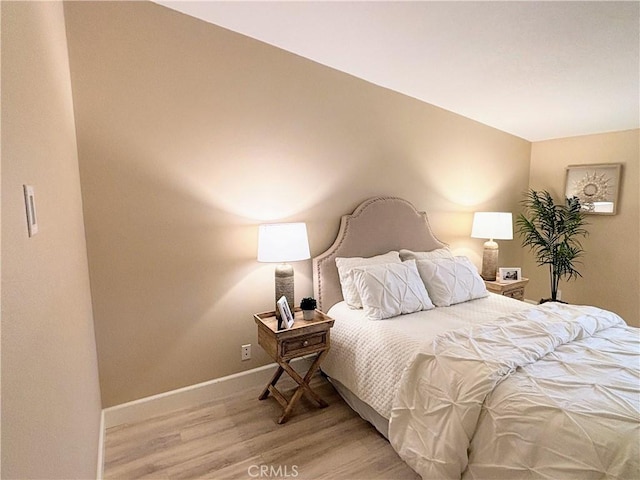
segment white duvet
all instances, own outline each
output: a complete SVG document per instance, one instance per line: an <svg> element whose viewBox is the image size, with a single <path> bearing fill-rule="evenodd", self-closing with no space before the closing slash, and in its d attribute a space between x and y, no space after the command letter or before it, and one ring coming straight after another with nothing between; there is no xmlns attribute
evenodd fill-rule
<svg viewBox="0 0 640 480"><path fill-rule="evenodd" d="M594 478L631 479L640 478L640 391L639 364L640 343L637 330L626 326L617 315L597 308L549 303L508 315L496 322L446 332L423 344L410 361L395 392L389 427L389 440L400 456L425 479L476 478L499 479L539 478L552 479L589 479Z"/></svg>
<svg viewBox="0 0 640 480"><path fill-rule="evenodd" d="M405 368L424 343L446 331L494 321L511 312L532 308L529 304L499 295L491 294L487 297L447 307L437 308L384 320L369 321L362 310L350 309L345 302L338 303L327 312L335 321L331 334L331 347L322 365L322 369L328 376L337 380L384 418L389 419L394 397Z"/></svg>

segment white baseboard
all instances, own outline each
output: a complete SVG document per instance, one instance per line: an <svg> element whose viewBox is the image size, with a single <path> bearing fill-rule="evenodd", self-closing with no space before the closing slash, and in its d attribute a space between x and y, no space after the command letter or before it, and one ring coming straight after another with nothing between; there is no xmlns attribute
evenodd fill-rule
<svg viewBox="0 0 640 480"><path fill-rule="evenodd" d="M105 429L123 424L137 422L178 410L192 407L224 398L244 390L254 388L261 391L275 372L277 364L273 363L261 367L186 387L140 399L104 409L102 413L102 436ZM291 361L292 366L303 368L310 366L311 358L303 357ZM99 453L102 459L102 452Z"/></svg>
<svg viewBox="0 0 640 480"><path fill-rule="evenodd" d="M100 420L99 433L98 453L97 472L96 476L97 480L102 480L104 476L104 449L105 425L105 414L103 409L101 412Z"/></svg>

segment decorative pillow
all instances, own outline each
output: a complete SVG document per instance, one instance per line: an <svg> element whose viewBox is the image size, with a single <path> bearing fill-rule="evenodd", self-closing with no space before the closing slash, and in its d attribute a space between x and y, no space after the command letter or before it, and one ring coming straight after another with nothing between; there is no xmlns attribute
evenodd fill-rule
<svg viewBox="0 0 640 480"><path fill-rule="evenodd" d="M402 261L405 261L413 259L418 260L432 260L438 258L453 258L453 255L447 246L430 251L422 252L415 252L406 249L402 249L398 252Z"/></svg>
<svg viewBox="0 0 640 480"><path fill-rule="evenodd" d="M417 268L431 299L436 306L441 307L448 306L474 299L488 296L485 284L475 267L467 257L458 256L451 258L438 258L431 260L416 260Z"/></svg>
<svg viewBox="0 0 640 480"><path fill-rule="evenodd" d="M373 265L353 268L354 283L362 300L364 310L368 318L375 320L390 318L400 315L434 308L418 272L415 260L405 262Z"/></svg>
<svg viewBox="0 0 640 480"><path fill-rule="evenodd" d="M352 271L354 268L369 265L389 263L401 263L398 251L391 251L385 254L367 258L359 257L337 257L335 260L337 267L344 300L349 307L357 309L362 308L362 303L360 297L354 283Z"/></svg>

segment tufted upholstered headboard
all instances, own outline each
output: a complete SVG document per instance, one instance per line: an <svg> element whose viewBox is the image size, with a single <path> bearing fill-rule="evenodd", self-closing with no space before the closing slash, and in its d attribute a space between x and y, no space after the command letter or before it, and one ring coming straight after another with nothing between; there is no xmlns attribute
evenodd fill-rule
<svg viewBox="0 0 640 480"><path fill-rule="evenodd" d="M343 300L335 259L337 257L369 257L385 253L392 250L408 249L415 251L427 251L446 246L434 236L425 213L417 211L411 203L401 198L388 196L379 196L367 200L358 206L352 214L342 216L339 232L336 239L329 249L313 258L313 274L314 294L318 302L318 308L326 312L333 305Z"/></svg>

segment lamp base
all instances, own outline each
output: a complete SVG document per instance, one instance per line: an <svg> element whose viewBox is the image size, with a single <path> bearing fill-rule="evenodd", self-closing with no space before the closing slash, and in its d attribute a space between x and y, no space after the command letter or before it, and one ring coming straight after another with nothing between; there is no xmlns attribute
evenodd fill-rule
<svg viewBox="0 0 640 480"><path fill-rule="evenodd" d="M490 281L495 281L496 277L498 260L498 245L494 240L489 240L484 243L481 277L485 280Z"/></svg>
<svg viewBox="0 0 640 480"><path fill-rule="evenodd" d="M277 301L283 296L285 296L291 312L294 312L294 272L293 267L289 264L284 263L276 266L275 273L275 299L276 305L275 309L276 317L280 320L280 314L277 305Z"/></svg>

